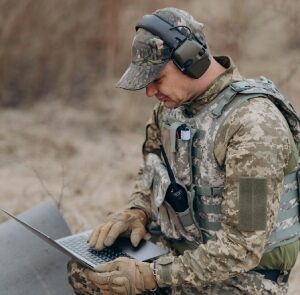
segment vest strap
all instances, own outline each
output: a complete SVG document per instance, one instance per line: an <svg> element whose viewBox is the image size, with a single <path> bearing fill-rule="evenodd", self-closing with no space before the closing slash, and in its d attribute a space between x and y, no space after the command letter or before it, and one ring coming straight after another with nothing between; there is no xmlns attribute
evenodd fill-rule
<svg viewBox="0 0 300 295"><path fill-rule="evenodd" d="M268 241L267 245L264 252L268 252L275 248L292 242L297 240L299 238L300 232L300 223L298 222L296 223L290 227L284 230L278 231L277 232L272 234Z"/></svg>
<svg viewBox="0 0 300 295"><path fill-rule="evenodd" d="M199 175L201 172L201 170L199 166L193 165L192 166L192 171L193 175Z"/></svg>
<svg viewBox="0 0 300 295"><path fill-rule="evenodd" d="M180 220L181 221L183 226L186 227L192 225L194 222L191 215L190 209L189 208L183 212L177 212L176 214L179 216Z"/></svg>
<svg viewBox="0 0 300 295"><path fill-rule="evenodd" d="M224 187L217 187L201 186L196 186L195 188L197 195L210 196L222 195L224 190Z"/></svg>
<svg viewBox="0 0 300 295"><path fill-rule="evenodd" d="M209 222L209 221L205 219L201 219L201 227L205 228L205 230L212 231L216 231L220 230L221 226L221 223L219 222Z"/></svg>
<svg viewBox="0 0 300 295"><path fill-rule="evenodd" d="M230 104L230 103L235 97L238 93L234 92L232 88L231 87L224 89L223 97L221 97L221 100L217 105L212 111L211 113L214 118L217 118L221 116L226 106ZM235 109L236 109L243 103L248 100L252 98L263 97L267 95L260 93L254 93L244 94L243 92L243 96L241 100L236 104L234 108L230 109L231 114Z"/></svg>
<svg viewBox="0 0 300 295"><path fill-rule="evenodd" d="M220 95L219 98L220 100L216 107L211 111L212 115L216 118L220 117L226 105L228 105L233 99L236 95L237 93L233 88L229 87L228 87L219 94Z"/></svg>
<svg viewBox="0 0 300 295"><path fill-rule="evenodd" d="M215 205L209 204L211 205L205 204L202 203L201 206L201 210L202 208L203 213L207 214L212 213L218 215L222 216L221 215L222 213L221 210L221 204Z"/></svg>
<svg viewBox="0 0 300 295"><path fill-rule="evenodd" d="M192 156L195 158L201 159L202 155L202 151L198 148L192 147Z"/></svg>

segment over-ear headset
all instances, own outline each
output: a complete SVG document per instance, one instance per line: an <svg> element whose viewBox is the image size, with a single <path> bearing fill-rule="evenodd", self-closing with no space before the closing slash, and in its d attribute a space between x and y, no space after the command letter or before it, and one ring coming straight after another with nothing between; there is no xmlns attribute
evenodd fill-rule
<svg viewBox="0 0 300 295"><path fill-rule="evenodd" d="M196 79L202 76L209 66L210 62L207 50L207 43L199 36L196 37L193 33L185 34L179 30L180 26L174 26L157 14L152 14L150 15L144 15L136 25L136 30L142 28L159 37L166 43L170 50L170 57L181 72L192 78Z"/></svg>

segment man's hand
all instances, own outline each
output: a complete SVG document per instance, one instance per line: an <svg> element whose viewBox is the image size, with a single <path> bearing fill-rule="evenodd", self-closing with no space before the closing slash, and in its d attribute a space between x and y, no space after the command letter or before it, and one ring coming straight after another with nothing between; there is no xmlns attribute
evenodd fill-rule
<svg viewBox="0 0 300 295"><path fill-rule="evenodd" d="M130 237L132 245L135 247L139 244L142 239L150 239L150 234L146 232L145 226L147 221L147 217L143 210L139 209L128 209L120 213L113 215L111 219L107 222L96 227L93 231L88 239L89 246L94 248L97 250L101 250L105 247L110 246L114 243L117 237L121 235L126 237Z"/></svg>
<svg viewBox="0 0 300 295"><path fill-rule="evenodd" d="M133 295L142 293L144 291L153 289L157 287L154 275L149 263L143 262L139 262L135 260L123 257L121 257L111 262L106 264L100 264L95 267L95 271L86 270L87 277L94 285L101 289L104 295L105 294Z"/></svg>

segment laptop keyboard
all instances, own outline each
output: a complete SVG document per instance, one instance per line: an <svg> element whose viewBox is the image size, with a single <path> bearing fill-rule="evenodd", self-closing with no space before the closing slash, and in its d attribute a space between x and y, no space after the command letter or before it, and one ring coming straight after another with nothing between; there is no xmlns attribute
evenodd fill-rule
<svg viewBox="0 0 300 295"><path fill-rule="evenodd" d="M86 241L88 236L84 235L80 235L78 236L73 236L69 238L60 240L58 242L65 247L69 249L83 257L87 260L92 262L95 264L99 264L112 261L113 260L119 257L123 256L127 257L131 257L117 248L112 246L113 247L104 248L103 250L99 251L93 249L89 247Z"/></svg>

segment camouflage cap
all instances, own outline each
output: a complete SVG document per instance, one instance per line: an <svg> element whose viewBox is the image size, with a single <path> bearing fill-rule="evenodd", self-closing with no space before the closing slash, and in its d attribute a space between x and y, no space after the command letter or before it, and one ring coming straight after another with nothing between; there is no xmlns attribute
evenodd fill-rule
<svg viewBox="0 0 300 295"><path fill-rule="evenodd" d="M158 77L161 71L169 60L171 59L171 50L162 39L141 28L137 30L137 31L132 43L132 62L116 85L117 87L129 90L138 90L146 87L150 83ZM179 29L185 34L189 34L189 31L196 35L200 36L204 39L203 30L203 24L196 21L188 12L175 8L164 8L153 12L158 15ZM186 26L189 30L185 28Z"/></svg>

